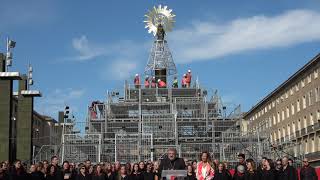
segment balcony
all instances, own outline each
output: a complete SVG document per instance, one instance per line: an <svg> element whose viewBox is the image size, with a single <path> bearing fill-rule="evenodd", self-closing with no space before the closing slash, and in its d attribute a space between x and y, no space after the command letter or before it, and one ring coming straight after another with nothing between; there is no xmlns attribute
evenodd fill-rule
<svg viewBox="0 0 320 180"><path fill-rule="evenodd" d="M320 123L319 122L315 124L313 128L314 128L314 131L320 130Z"/></svg>
<svg viewBox="0 0 320 180"><path fill-rule="evenodd" d="M302 136L303 136L307 135L306 128L302 128L304 129L301 129L300 134Z"/></svg>
<svg viewBox="0 0 320 180"><path fill-rule="evenodd" d="M311 125L307 127L307 133L309 134L313 132L314 130L314 125Z"/></svg>

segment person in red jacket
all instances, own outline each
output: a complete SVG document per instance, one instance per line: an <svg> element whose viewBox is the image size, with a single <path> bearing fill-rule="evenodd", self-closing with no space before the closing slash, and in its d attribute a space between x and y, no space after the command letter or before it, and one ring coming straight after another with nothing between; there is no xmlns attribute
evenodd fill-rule
<svg viewBox="0 0 320 180"><path fill-rule="evenodd" d="M145 86L145 88L149 88L150 87L150 83L149 76L146 76L144 84Z"/></svg>
<svg viewBox="0 0 320 180"><path fill-rule="evenodd" d="M182 78L182 80L181 84L182 88L185 88L187 85L187 78L185 73Z"/></svg>
<svg viewBox="0 0 320 180"><path fill-rule="evenodd" d="M136 74L134 80L134 82L135 88L139 88L140 86L140 78L138 74Z"/></svg>
<svg viewBox="0 0 320 180"><path fill-rule="evenodd" d="M151 88L156 88L156 84L157 85L155 77L153 75L151 82Z"/></svg>
<svg viewBox="0 0 320 180"><path fill-rule="evenodd" d="M186 87L189 88L190 88L191 81L192 77L191 70L189 69L187 74L186 75Z"/></svg>
<svg viewBox="0 0 320 180"><path fill-rule="evenodd" d="M166 88L166 83L163 81L159 79L158 80L158 87L161 88Z"/></svg>

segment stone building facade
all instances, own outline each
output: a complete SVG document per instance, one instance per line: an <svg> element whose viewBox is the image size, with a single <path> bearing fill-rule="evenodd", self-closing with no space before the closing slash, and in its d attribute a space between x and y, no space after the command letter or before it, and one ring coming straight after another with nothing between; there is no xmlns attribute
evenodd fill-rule
<svg viewBox="0 0 320 180"><path fill-rule="evenodd" d="M248 123L248 131L257 131L266 136L272 145L277 148L278 151L281 151L290 156L291 155L295 157L303 156L308 157L315 163L320 161L320 76L320 53L311 60L268 95L245 114L244 118Z"/></svg>

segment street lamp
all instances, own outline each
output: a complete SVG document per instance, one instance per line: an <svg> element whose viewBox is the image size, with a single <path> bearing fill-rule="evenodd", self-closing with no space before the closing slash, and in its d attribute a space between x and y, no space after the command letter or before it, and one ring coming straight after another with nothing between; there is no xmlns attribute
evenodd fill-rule
<svg viewBox="0 0 320 180"><path fill-rule="evenodd" d="M13 55L11 51L14 47L15 49L16 42L7 38L7 46L6 61L6 71L7 71L9 66L12 66Z"/></svg>
<svg viewBox="0 0 320 180"><path fill-rule="evenodd" d="M33 85L34 82L32 77L33 73L33 66L32 68L31 64L29 64L28 69L28 77L27 75L28 81L28 90L29 88L29 87Z"/></svg>

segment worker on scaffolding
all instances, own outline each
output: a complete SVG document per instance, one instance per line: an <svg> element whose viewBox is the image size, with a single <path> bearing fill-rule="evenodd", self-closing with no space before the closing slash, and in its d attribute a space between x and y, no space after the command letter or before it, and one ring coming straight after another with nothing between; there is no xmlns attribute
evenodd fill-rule
<svg viewBox="0 0 320 180"><path fill-rule="evenodd" d="M157 85L155 77L153 75L151 82L151 88L156 88Z"/></svg>
<svg viewBox="0 0 320 180"><path fill-rule="evenodd" d="M172 86L174 88L178 88L178 80L176 76L175 75Z"/></svg>
<svg viewBox="0 0 320 180"><path fill-rule="evenodd" d="M192 77L191 70L189 69L186 75L186 87L189 88L190 88L191 81Z"/></svg>
<svg viewBox="0 0 320 180"><path fill-rule="evenodd" d="M185 88L187 83L187 77L185 73L182 78L182 83L181 81L182 88Z"/></svg>
<svg viewBox="0 0 320 180"><path fill-rule="evenodd" d="M158 80L158 88L166 88L166 84L163 80L159 79Z"/></svg>
<svg viewBox="0 0 320 180"><path fill-rule="evenodd" d="M140 78L138 74L136 74L134 80L135 89L136 88L140 88Z"/></svg>
<svg viewBox="0 0 320 180"><path fill-rule="evenodd" d="M145 88L149 88L150 86L150 80L148 74L145 78L144 84Z"/></svg>

